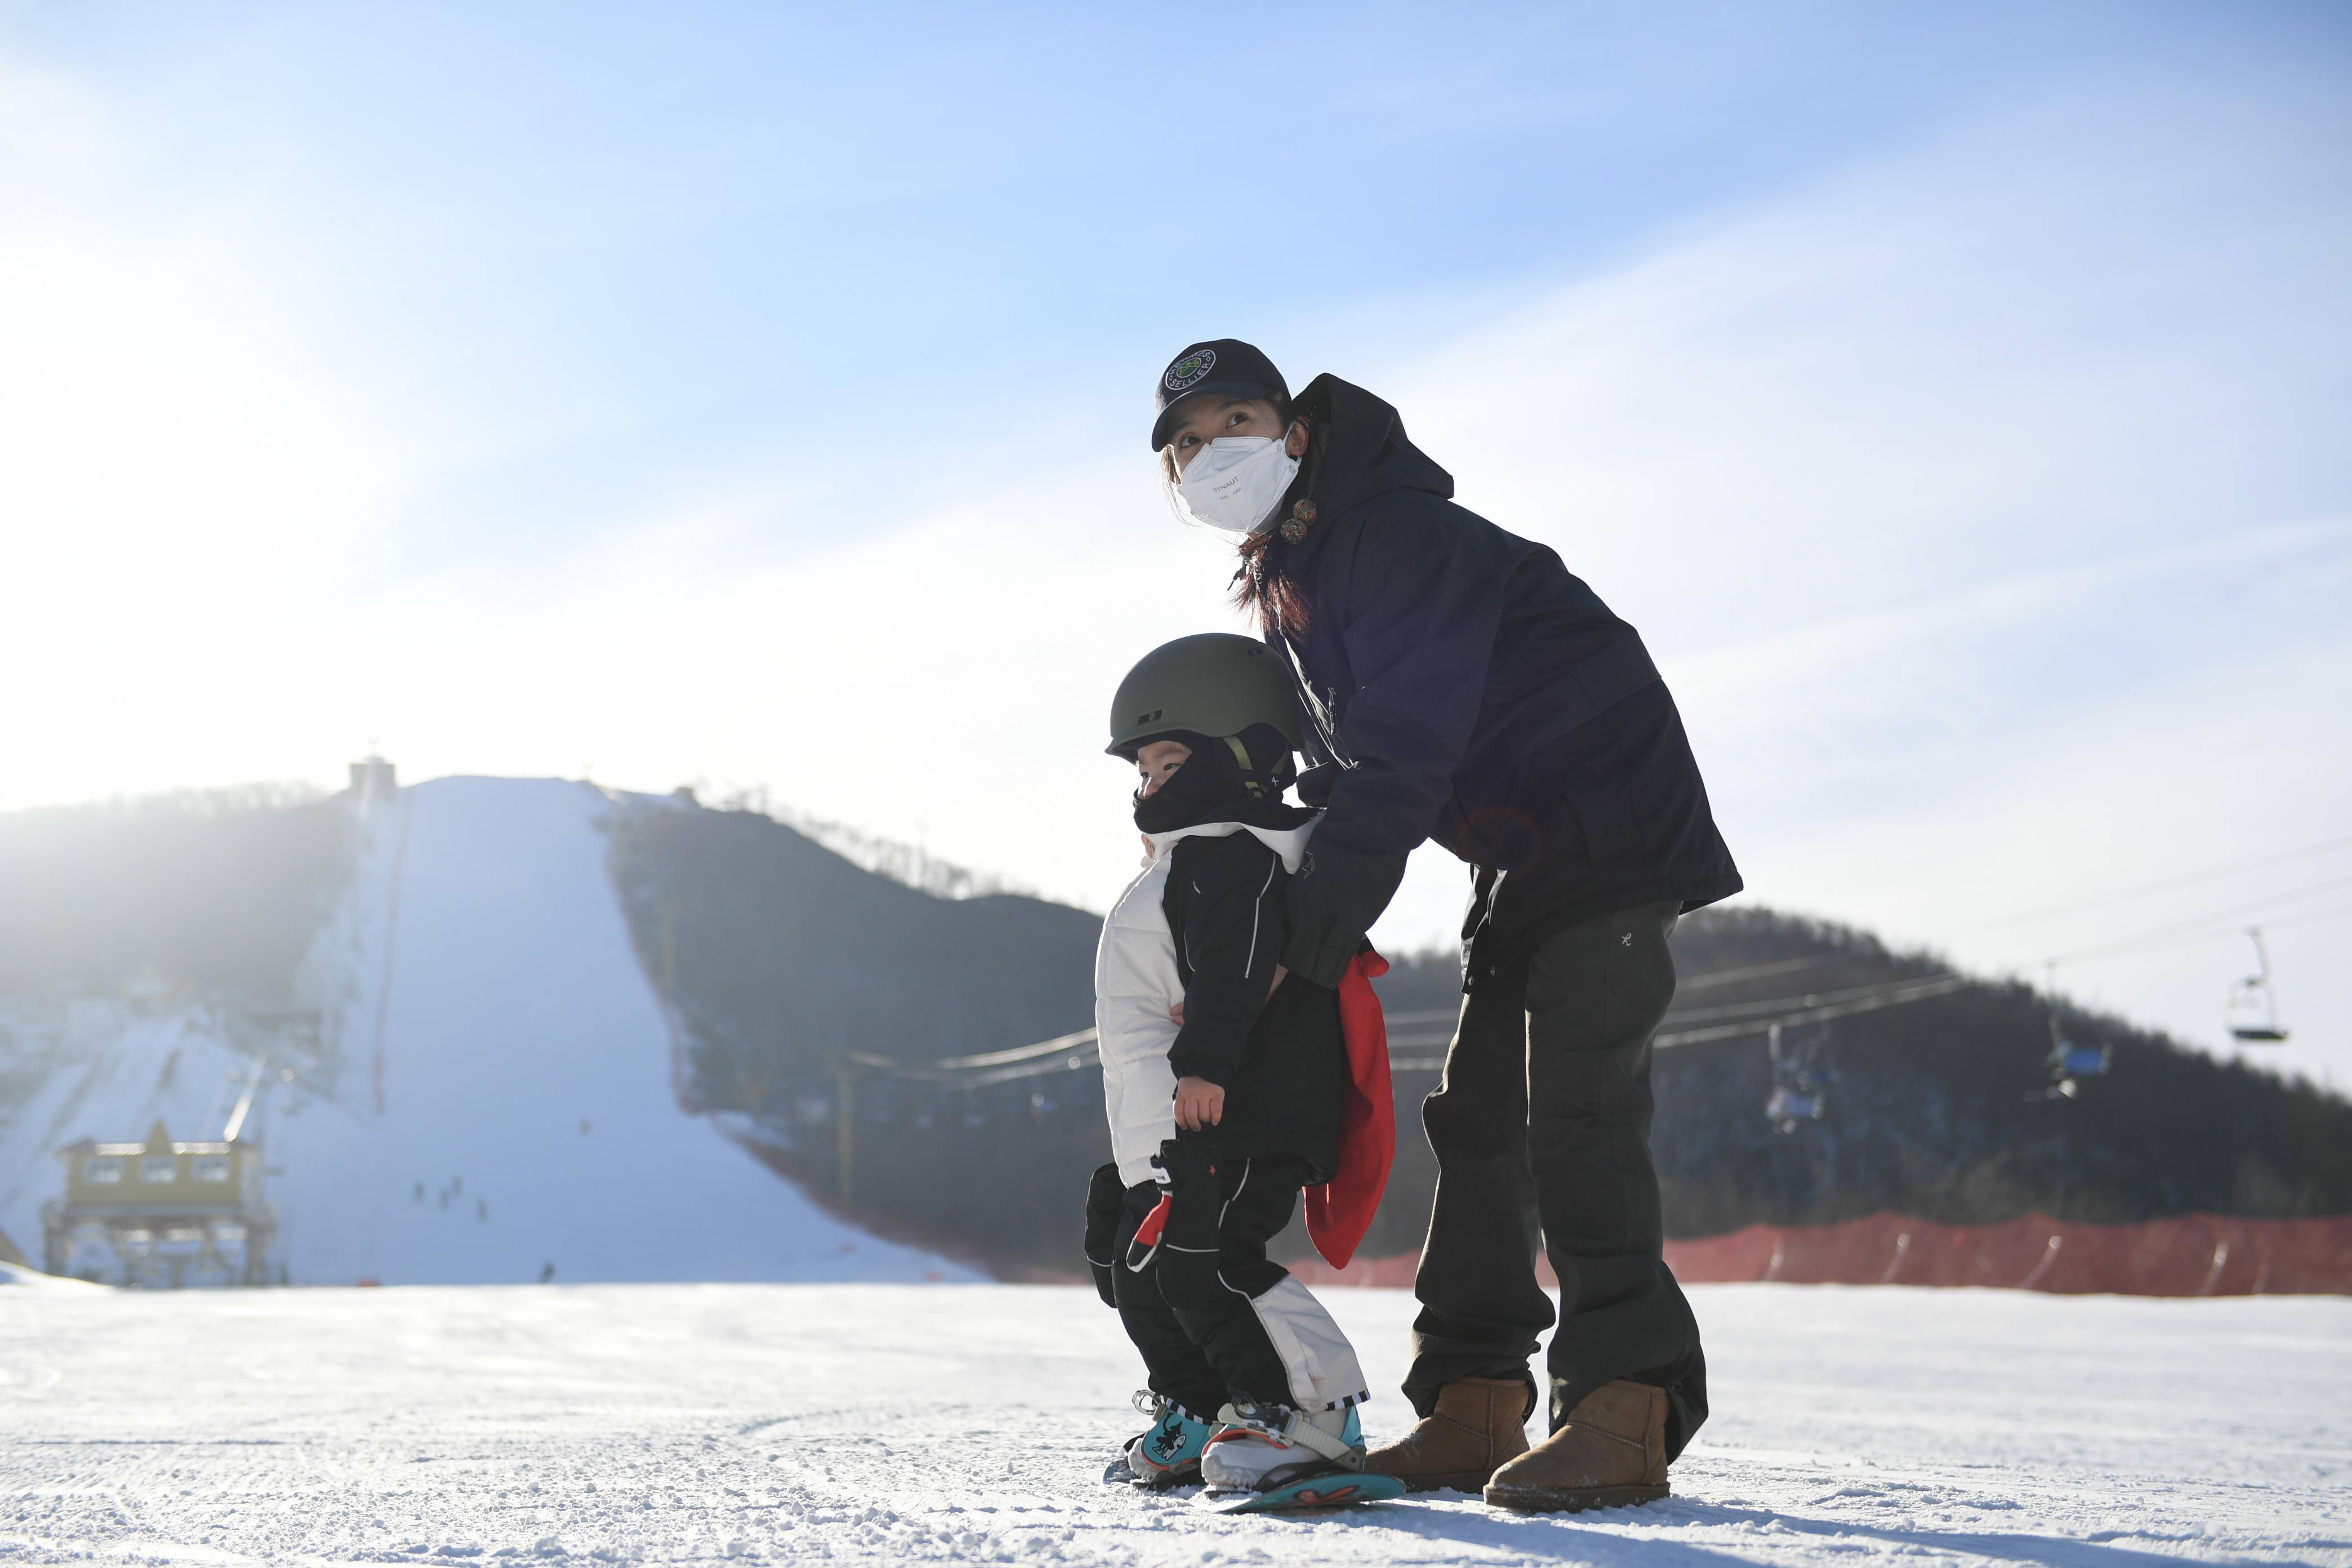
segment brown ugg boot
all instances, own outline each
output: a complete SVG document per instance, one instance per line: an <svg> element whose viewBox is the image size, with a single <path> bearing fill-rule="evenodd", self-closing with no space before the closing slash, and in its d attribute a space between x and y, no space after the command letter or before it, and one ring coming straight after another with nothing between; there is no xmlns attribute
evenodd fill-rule
<svg viewBox="0 0 2352 1568"><path fill-rule="evenodd" d="M1524 1423L1533 1405L1528 1384L1517 1379L1465 1378L1442 1388L1433 1411L1399 1440L1370 1449L1366 1461L1367 1470L1395 1477L1414 1491L1451 1489L1475 1491L1484 1487L1498 1467L1528 1451Z"/></svg>
<svg viewBox="0 0 2352 1568"><path fill-rule="evenodd" d="M1649 1502L1670 1496L1664 1432L1667 1404L1663 1389L1620 1379L1604 1385L1580 1401L1560 1430L1498 1470L1483 1489L1488 1504L1526 1511L1574 1511Z"/></svg>

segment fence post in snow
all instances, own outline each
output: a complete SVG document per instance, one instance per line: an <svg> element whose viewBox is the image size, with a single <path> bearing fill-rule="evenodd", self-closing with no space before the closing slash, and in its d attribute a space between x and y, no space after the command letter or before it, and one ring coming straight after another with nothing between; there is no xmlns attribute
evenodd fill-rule
<svg viewBox="0 0 2352 1568"><path fill-rule="evenodd" d="M851 1201L854 1145L854 1086L856 1069L854 1063L845 1061L836 1068L838 1086L837 1116L838 1125L837 1173L837 1197L845 1205Z"/></svg>

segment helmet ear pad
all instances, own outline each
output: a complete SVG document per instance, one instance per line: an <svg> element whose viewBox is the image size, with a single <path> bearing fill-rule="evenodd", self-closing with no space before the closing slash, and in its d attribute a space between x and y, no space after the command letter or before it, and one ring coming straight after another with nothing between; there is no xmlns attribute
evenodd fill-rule
<svg viewBox="0 0 2352 1568"><path fill-rule="evenodd" d="M1245 775L1264 782L1272 796L1277 797L1297 781L1298 770L1291 741L1271 723L1253 724L1226 742L1242 752L1237 759Z"/></svg>

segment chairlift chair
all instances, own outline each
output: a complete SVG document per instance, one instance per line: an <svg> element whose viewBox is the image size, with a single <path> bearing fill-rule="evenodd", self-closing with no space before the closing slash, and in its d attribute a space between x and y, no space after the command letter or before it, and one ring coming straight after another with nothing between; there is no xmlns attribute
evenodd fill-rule
<svg viewBox="0 0 2352 1568"><path fill-rule="evenodd" d="M2104 1075L2111 1069L2112 1047L2107 1042L2086 1044L2071 1039L2063 1032L2054 1012L2049 1021L2052 1047L2047 1059L2053 1081L2059 1083L2081 1078Z"/></svg>
<svg viewBox="0 0 2352 1568"><path fill-rule="evenodd" d="M2289 1038L2289 1032L2280 1022L2264 946L2259 928L2249 928L2248 934L2253 944L2257 958L2257 972L2234 983L2225 1002L2225 1023L2233 1039L2244 1043L2270 1044L2284 1043Z"/></svg>
<svg viewBox="0 0 2352 1568"><path fill-rule="evenodd" d="M1800 1121L1820 1120L1826 1111L1826 1091L1805 1058L1811 1053L1801 1047L1784 1048L1782 1023L1774 1020L1768 1029L1767 1039L1773 1087L1764 1112L1777 1132L1786 1134L1793 1131Z"/></svg>
<svg viewBox="0 0 2352 1568"><path fill-rule="evenodd" d="M1822 1119L1825 1110L1824 1097L1817 1090L1810 1091L1783 1085L1775 1088L1766 1108L1766 1115L1777 1131L1785 1133L1792 1131L1800 1121Z"/></svg>

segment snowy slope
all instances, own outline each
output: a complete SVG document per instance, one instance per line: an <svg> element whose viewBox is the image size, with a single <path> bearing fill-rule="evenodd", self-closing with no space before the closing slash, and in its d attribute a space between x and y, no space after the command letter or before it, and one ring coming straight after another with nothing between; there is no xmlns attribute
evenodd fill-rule
<svg viewBox="0 0 2352 1568"><path fill-rule="evenodd" d="M312 956L305 985L327 1014L325 1061L286 1081L275 1072L249 1125L263 1139L291 1279L302 1282L472 1283L535 1280L549 1263L562 1280L923 1279L967 1271L835 1222L704 1121L681 1113L671 1082L671 1035L634 953L605 869L607 797L585 784L454 777L405 789L367 818L356 888ZM137 1138L162 1114L178 1137L216 1137L249 1062L220 1021L189 1011L142 1016L126 1004L85 1004L66 1024L55 1069L0 1136L0 1226L30 1250L38 1244L37 1201L56 1191L55 1147L76 1137Z"/></svg>
<svg viewBox="0 0 2352 1568"><path fill-rule="evenodd" d="M1731 1568L1739 1563L2148 1568L2168 1562L2352 1564L2352 1301L2323 1298L2159 1300L1967 1290L1773 1286L1699 1287L1691 1293L1707 1333L1715 1416L1675 1470L1669 1502L1573 1518L1503 1516L1454 1493L1324 1521L1224 1518L1098 1482L1106 1455L1138 1423L1122 1401L1137 1373L1113 1318L1083 1288L706 1286L270 1292L202 1297L0 1295L0 1561L279 1563L419 1561L913 1563L1403 1564L1584 1563L1606 1568ZM1406 1419L1395 1394L1413 1302L1401 1291L1331 1291L1377 1391L1365 1420L1377 1437Z"/></svg>
<svg viewBox="0 0 2352 1568"><path fill-rule="evenodd" d="M0 1287L13 1290L34 1289L71 1294L104 1290L105 1287L40 1272L37 1268L0 1262Z"/></svg>

